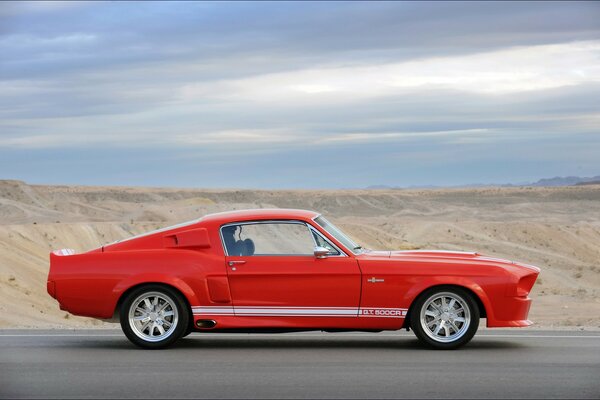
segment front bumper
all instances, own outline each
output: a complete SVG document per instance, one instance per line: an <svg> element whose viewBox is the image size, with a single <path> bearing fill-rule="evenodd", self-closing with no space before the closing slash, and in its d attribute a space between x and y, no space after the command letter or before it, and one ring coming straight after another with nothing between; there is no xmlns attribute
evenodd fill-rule
<svg viewBox="0 0 600 400"><path fill-rule="evenodd" d="M522 297L508 297L503 299L502 303L497 305L494 309L493 315L488 314L487 323L487 327L525 327L534 324L528 318L529 311L531 306L531 298L526 296Z"/></svg>

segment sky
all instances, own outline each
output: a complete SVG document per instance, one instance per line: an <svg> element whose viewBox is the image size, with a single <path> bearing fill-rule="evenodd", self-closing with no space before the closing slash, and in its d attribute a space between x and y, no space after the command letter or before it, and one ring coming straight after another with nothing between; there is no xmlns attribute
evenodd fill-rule
<svg viewBox="0 0 600 400"><path fill-rule="evenodd" d="M411 186L531 182L544 177L600 175L600 2L335 2L0 2L0 179L17 179L32 183L215 188L356 188L374 185Z"/></svg>

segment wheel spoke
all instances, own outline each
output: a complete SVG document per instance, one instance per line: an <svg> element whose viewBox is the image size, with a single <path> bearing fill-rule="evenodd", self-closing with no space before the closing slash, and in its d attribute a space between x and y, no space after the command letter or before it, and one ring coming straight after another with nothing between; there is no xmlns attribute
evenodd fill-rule
<svg viewBox="0 0 600 400"><path fill-rule="evenodd" d="M172 311L167 311L163 313L162 314L163 317L173 316L174 314L174 312Z"/></svg>
<svg viewBox="0 0 600 400"><path fill-rule="evenodd" d="M456 302L456 300L455 299L451 299L448 305L448 307L451 311L452 310L454 305Z"/></svg>
<svg viewBox="0 0 600 400"><path fill-rule="evenodd" d="M433 320L427 323L427 325L430 329L431 327L432 326L436 324L439 324L440 321L436 319Z"/></svg>
<svg viewBox="0 0 600 400"><path fill-rule="evenodd" d="M448 337L450 336L449 326L448 326L446 322L444 325L445 336Z"/></svg>
<svg viewBox="0 0 600 400"><path fill-rule="evenodd" d="M465 323L463 322L465 322L465 318L461 317L457 317L453 319L455 320L453 321L459 322Z"/></svg>
<svg viewBox="0 0 600 400"><path fill-rule="evenodd" d="M450 321L450 325L456 334L457 333L459 332L459 329L456 324L452 321L451 323Z"/></svg>
<svg viewBox="0 0 600 400"><path fill-rule="evenodd" d="M152 309L152 305L149 299L147 298L146 298L142 301L144 301L145 306L147 310L151 310Z"/></svg>
<svg viewBox="0 0 600 400"><path fill-rule="evenodd" d="M444 326L444 322L443 321L436 327L436 329L433 333L435 334L433 335L438 335L440 331Z"/></svg>
<svg viewBox="0 0 600 400"><path fill-rule="evenodd" d="M433 311L427 310L426 312L425 310L425 315L435 318L437 318L439 314L440 313L434 313Z"/></svg>
<svg viewBox="0 0 600 400"><path fill-rule="evenodd" d="M156 324L156 326L161 336L162 335L166 332L165 331L162 325L158 324Z"/></svg>
<svg viewBox="0 0 600 400"><path fill-rule="evenodd" d="M151 323L151 321L149 320L147 321L141 326L140 331L143 332L148 328Z"/></svg>
<svg viewBox="0 0 600 400"><path fill-rule="evenodd" d="M167 321L168 320L163 320L163 325L168 329L172 326L171 322Z"/></svg>
<svg viewBox="0 0 600 400"><path fill-rule="evenodd" d="M170 306L170 303L166 301L155 311L159 312L163 311L163 310L169 306Z"/></svg>
<svg viewBox="0 0 600 400"><path fill-rule="evenodd" d="M133 318L135 319L133 320L138 321L144 322L151 319L148 316L144 315L141 316L137 316Z"/></svg>

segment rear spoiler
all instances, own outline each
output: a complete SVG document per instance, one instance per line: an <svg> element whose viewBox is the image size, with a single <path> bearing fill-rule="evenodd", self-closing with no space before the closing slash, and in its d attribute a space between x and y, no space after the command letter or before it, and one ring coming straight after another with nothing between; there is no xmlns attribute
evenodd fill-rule
<svg viewBox="0 0 600 400"><path fill-rule="evenodd" d="M76 252L72 249L59 249L61 250L56 250L51 253L57 256L65 256L74 255L75 253Z"/></svg>

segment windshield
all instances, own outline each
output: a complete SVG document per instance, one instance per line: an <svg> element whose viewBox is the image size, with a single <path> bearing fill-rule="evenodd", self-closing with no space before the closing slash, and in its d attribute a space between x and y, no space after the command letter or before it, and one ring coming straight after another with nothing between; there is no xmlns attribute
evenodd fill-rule
<svg viewBox="0 0 600 400"><path fill-rule="evenodd" d="M358 254L362 252L362 247L358 245L347 236L338 228L332 224L323 217L320 216L314 219L315 222L332 236L346 247L346 248L351 250L354 254Z"/></svg>

